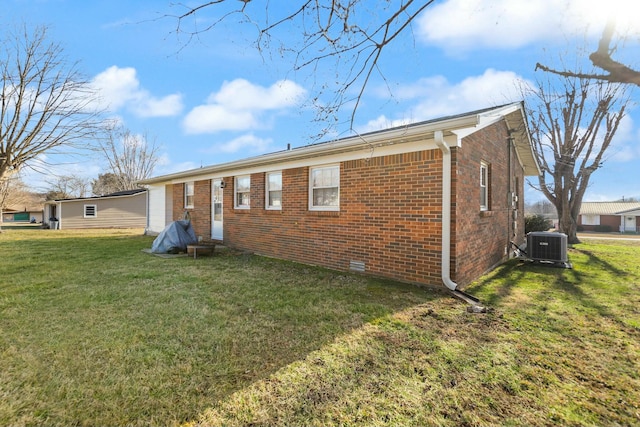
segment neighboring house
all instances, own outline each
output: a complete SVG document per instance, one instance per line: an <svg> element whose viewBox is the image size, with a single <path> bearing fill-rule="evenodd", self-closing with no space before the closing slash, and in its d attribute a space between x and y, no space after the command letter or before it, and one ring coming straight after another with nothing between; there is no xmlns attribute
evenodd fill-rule
<svg viewBox="0 0 640 427"><path fill-rule="evenodd" d="M32 222L41 223L43 219L43 208L38 208L32 207L30 208L26 207L22 210L13 208L5 208L1 210L2 214L1 221L5 223L27 223Z"/></svg>
<svg viewBox="0 0 640 427"><path fill-rule="evenodd" d="M581 206L580 213L578 219L578 226L581 230L588 231L636 232L640 232L640 202L583 202Z"/></svg>
<svg viewBox="0 0 640 427"><path fill-rule="evenodd" d="M83 198L63 199L45 202L44 212L45 220L51 228L68 229L107 228L144 228L146 224L147 208L146 189L136 189L113 193L107 195Z"/></svg>
<svg viewBox="0 0 640 427"><path fill-rule="evenodd" d="M432 285L443 282L450 289L467 284L509 257L513 242L524 243L524 176L539 175L539 169L532 151L523 105L517 103L336 140L148 179L141 182L149 188L149 217L147 227L148 233L159 233L170 222L189 215L197 235L239 250L346 271L350 270L412 283Z"/></svg>

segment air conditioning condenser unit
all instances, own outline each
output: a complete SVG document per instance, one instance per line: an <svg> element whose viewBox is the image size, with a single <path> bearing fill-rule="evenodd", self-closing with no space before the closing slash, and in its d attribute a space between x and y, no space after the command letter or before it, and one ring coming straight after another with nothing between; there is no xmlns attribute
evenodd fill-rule
<svg viewBox="0 0 640 427"><path fill-rule="evenodd" d="M568 264L567 247L567 235L563 233L551 232L531 232L527 234L527 256L534 261L538 261L564 264Z"/></svg>

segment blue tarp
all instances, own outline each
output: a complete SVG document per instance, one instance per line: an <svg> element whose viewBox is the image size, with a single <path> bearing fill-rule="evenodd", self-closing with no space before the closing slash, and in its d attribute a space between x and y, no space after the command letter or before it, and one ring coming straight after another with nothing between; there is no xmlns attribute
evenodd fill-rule
<svg viewBox="0 0 640 427"><path fill-rule="evenodd" d="M171 223L157 236L152 245L151 252L154 253L170 253L187 252L187 245L198 243L197 242L197 238L189 220L179 220Z"/></svg>

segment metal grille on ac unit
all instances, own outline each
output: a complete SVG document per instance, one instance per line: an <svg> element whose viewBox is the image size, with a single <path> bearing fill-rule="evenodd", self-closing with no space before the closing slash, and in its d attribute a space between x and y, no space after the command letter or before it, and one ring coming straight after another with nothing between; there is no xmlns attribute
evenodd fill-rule
<svg viewBox="0 0 640 427"><path fill-rule="evenodd" d="M527 255L532 259L538 261L548 261L561 263L565 263L568 261L567 252L567 235L562 233L548 232L532 232L527 235Z"/></svg>

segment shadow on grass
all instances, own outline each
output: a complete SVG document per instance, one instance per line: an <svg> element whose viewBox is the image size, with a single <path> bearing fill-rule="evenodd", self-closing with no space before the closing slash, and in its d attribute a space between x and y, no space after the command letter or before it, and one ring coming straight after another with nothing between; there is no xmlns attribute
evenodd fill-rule
<svg viewBox="0 0 640 427"><path fill-rule="evenodd" d="M468 291L481 299L482 303L491 306L496 306L504 299L508 298L518 286L519 283L526 275L530 266L526 262L519 260L511 260L497 268L492 272L485 276L468 288Z"/></svg>
<svg viewBox="0 0 640 427"><path fill-rule="evenodd" d="M446 294L378 279L230 252L209 257L166 259L152 257L140 251L154 240L148 236L120 233L15 230L16 235L0 239L0 251L7 254L0 261L0 273L12 278L11 285L0 284L0 311L3 315L0 337L10 350L0 361L0 382L16 392L3 396L9 408L22 408L19 413L0 411L0 424L67 425L176 425L188 421L212 404L296 361L375 319L442 297ZM21 374L37 378L35 389L48 391L45 395L20 393ZM64 396L100 395L100 399L80 399L72 403ZM30 357L28 365L23 362L24 354Z"/></svg>
<svg viewBox="0 0 640 427"><path fill-rule="evenodd" d="M580 268L576 268L566 271L562 274L558 275L552 283L556 289L571 295L573 299L580 307L592 310L599 315L611 319L621 326L627 326L623 320L609 307L601 302L602 300L598 298L598 294L597 289L601 288L602 283L595 283L600 280L623 280L630 274L598 256L591 251L575 248L574 251L586 257L586 261L580 264L590 267L588 271L584 271ZM591 293L585 292L585 289L591 289L595 290ZM604 274L593 274L594 270Z"/></svg>
<svg viewBox="0 0 640 427"><path fill-rule="evenodd" d="M574 248L572 250L577 261L572 269L562 268L519 260L511 260L485 276L468 288L469 292L479 297L484 305L497 307L512 297L517 290L528 299L526 304L536 306L543 312L547 310L550 301L566 301L568 311L578 310L579 312L590 311L602 317L606 317L624 327L629 327L622 318L625 314L623 309L618 310L607 304L610 292L620 292L616 289L616 283L628 279L631 275L592 251ZM607 283L612 287L607 289ZM522 299L521 304L526 303Z"/></svg>
<svg viewBox="0 0 640 427"><path fill-rule="evenodd" d="M607 272L613 275L623 277L628 276L628 272L621 269L607 261L604 260L596 255L591 251L579 248L574 247L573 250L584 255L588 258L588 265L594 265Z"/></svg>

